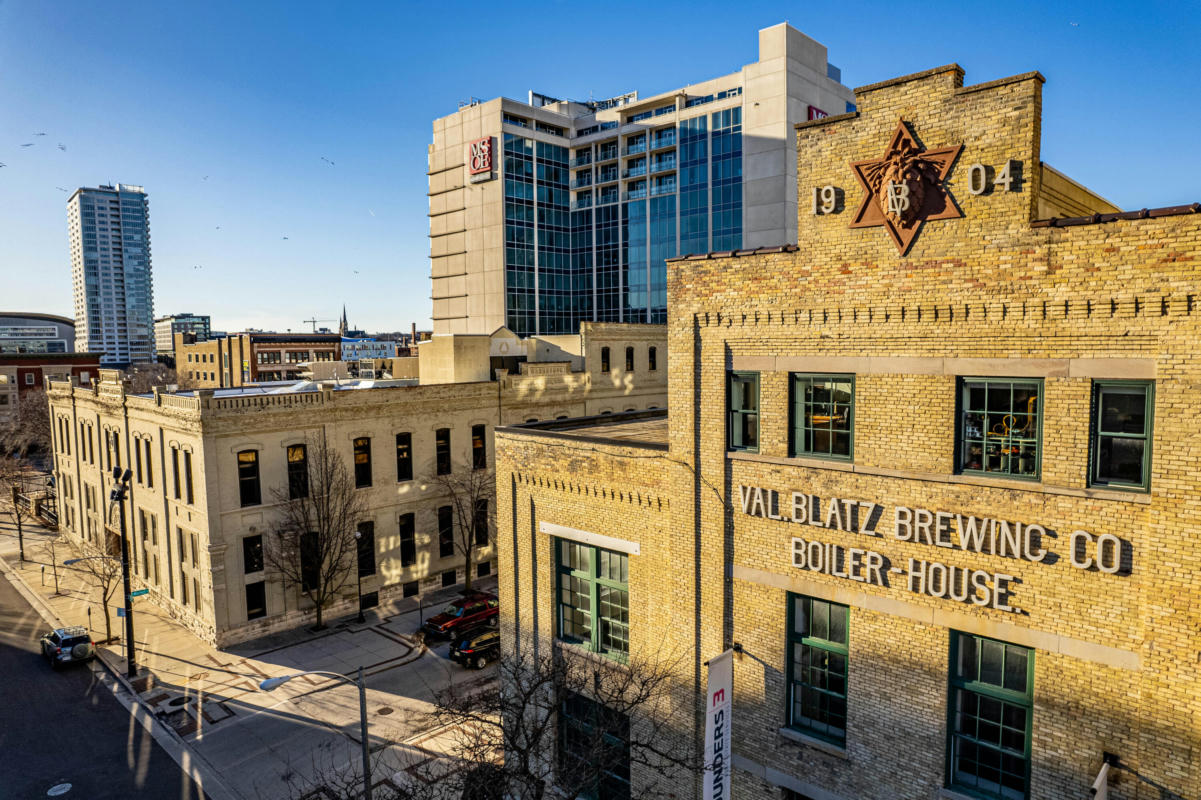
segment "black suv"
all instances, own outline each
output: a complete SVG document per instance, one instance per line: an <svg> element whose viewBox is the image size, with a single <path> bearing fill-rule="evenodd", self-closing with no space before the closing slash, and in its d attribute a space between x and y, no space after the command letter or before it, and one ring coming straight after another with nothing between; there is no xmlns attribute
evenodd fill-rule
<svg viewBox="0 0 1201 800"><path fill-rule="evenodd" d="M95 655L95 647L86 629L80 625L51 631L41 637L40 641L43 655L54 669L69 663L91 660Z"/></svg>
<svg viewBox="0 0 1201 800"><path fill-rule="evenodd" d="M500 646L499 631L489 628L481 628L469 632L450 646L449 653L450 659L461 663L465 666L473 666L479 670L498 657Z"/></svg>

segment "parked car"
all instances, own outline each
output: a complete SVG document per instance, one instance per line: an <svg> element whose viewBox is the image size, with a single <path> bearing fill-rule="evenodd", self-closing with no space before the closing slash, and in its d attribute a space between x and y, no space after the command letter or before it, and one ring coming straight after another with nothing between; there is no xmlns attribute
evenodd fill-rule
<svg viewBox="0 0 1201 800"><path fill-rule="evenodd" d="M490 662L496 660L499 654L500 642L499 630L488 627L484 627L469 632L450 646L449 653L450 659L466 666L472 666L478 669L482 669Z"/></svg>
<svg viewBox="0 0 1201 800"><path fill-rule="evenodd" d="M448 637L495 619L499 612L499 602L496 597L485 593L474 593L454 601L441 612L425 621L423 628L429 636Z"/></svg>
<svg viewBox="0 0 1201 800"><path fill-rule="evenodd" d="M40 640L43 656L54 669L65 664L91 660L95 655L95 646L86 629L81 625L53 630L42 636Z"/></svg>

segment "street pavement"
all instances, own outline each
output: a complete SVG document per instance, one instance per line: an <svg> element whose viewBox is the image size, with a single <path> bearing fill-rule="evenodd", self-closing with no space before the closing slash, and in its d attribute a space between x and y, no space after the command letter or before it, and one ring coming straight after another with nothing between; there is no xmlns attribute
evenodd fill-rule
<svg viewBox="0 0 1201 800"><path fill-rule="evenodd" d="M467 670L449 661L445 642L423 647L415 636L420 615L439 610L457 591L451 589L428 597L420 611L413 599L399 600L368 612L366 623L327 617L329 629L316 634L302 628L221 650L208 646L147 598L134 600L137 661L147 679L137 682L138 703L172 734L203 779L204 791L214 800L268 800L302 794L297 788L313 786L323 774L361 763L358 692L355 686L315 675L295 678L269 694L257 688L262 679L308 670L324 670L352 676L361 665L366 675L370 746L374 757L373 782L378 783L422 760L442 758L454 737L438 727L432 715L435 692L452 685L464 692L484 691L496 682L494 665L481 671ZM94 591L81 571L62 567L65 547L58 548L60 594L55 594L48 545L51 533L37 526L26 527L26 563L18 562L14 532L0 513L0 563L63 624L92 624L96 635L103 637L103 614ZM100 650L113 672L125 675L124 644L118 641ZM113 608L113 634L124 634ZM491 590L496 578L477 587Z"/></svg>
<svg viewBox="0 0 1201 800"><path fill-rule="evenodd" d="M118 701L88 665L80 664L53 671L40 655L38 639L49 627L5 577L0 576L0 675L5 676L0 685L0 799L45 797L54 786L68 782L72 788L60 796L67 798L144 798L148 800L198 800L203 796L172 759Z"/></svg>

